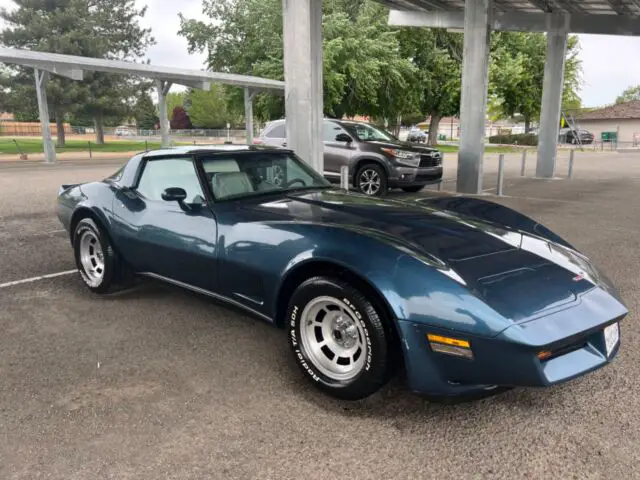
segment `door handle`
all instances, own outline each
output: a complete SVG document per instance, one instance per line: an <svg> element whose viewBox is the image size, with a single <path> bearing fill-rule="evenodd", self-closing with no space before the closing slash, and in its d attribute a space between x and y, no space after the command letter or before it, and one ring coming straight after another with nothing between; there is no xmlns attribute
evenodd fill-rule
<svg viewBox="0 0 640 480"><path fill-rule="evenodd" d="M282 143L282 146L285 147L287 146L287 142L286 141Z"/></svg>

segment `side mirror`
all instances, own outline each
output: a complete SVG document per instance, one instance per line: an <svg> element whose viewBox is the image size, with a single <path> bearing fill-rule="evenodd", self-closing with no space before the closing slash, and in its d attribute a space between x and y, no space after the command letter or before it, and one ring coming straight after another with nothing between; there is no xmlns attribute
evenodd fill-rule
<svg viewBox="0 0 640 480"><path fill-rule="evenodd" d="M336 136L335 141L340 142L352 143L352 138L348 135L344 133L341 133Z"/></svg>
<svg viewBox="0 0 640 480"><path fill-rule="evenodd" d="M176 201L180 203L184 202L187 197L187 193L183 188L175 187L172 187L165 189L161 196L162 199L166 201Z"/></svg>

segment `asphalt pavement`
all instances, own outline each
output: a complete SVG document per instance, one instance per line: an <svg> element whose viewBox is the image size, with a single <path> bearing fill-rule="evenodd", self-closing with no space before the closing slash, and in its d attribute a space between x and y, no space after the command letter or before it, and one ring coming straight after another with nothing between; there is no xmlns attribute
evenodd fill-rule
<svg viewBox="0 0 640 480"><path fill-rule="evenodd" d="M504 198L494 197L497 160L490 156L485 163L484 183L488 199L513 207L543 222L590 256L618 285L631 313L621 326L622 346L618 359L607 367L570 383L546 389L518 389L474 402L451 405L435 404L408 392L401 378L373 397L354 403L332 400L309 385L292 360L282 331L197 295L153 282L108 298L88 293L75 273L3 287L12 282L74 269L71 247L55 216L55 197L58 185L98 179L114 172L118 163L0 166L0 479L257 479L586 478L640 478L640 329L637 312L640 299L640 155L577 154L573 179L533 180L534 157L530 159L526 177L520 177L519 156L508 156ZM455 187L455 156L447 157L445 190ZM558 177L566 176L565 157L559 161Z"/></svg>

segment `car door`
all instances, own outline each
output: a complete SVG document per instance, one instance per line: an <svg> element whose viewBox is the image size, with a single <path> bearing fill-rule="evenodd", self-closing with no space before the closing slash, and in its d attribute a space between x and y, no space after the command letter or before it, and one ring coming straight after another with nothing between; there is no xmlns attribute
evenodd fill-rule
<svg viewBox="0 0 640 480"><path fill-rule="evenodd" d="M334 122L329 121L325 121L323 130L324 146L324 175L330 178L338 178L340 175L340 170L343 165L348 165L354 148L352 143L337 140L338 135L346 135L350 137L347 133L341 126Z"/></svg>
<svg viewBox="0 0 640 480"><path fill-rule="evenodd" d="M209 208L194 159L189 156L173 157L145 158L135 188L117 191L114 201L114 230L118 244L128 262L139 272L143 272L211 291L217 290L217 224L213 211ZM162 200L162 193L170 187L178 187L185 190L187 197L183 203Z"/></svg>

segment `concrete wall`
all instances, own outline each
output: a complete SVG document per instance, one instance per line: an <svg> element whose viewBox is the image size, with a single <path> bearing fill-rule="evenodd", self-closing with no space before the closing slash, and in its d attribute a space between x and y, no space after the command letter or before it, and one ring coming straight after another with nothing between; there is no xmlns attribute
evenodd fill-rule
<svg viewBox="0 0 640 480"><path fill-rule="evenodd" d="M611 131L615 132L619 126L620 127L619 142L633 142L636 133L640 142L640 119L634 119L628 120L624 120L577 120L577 125L581 128L592 132L595 136L597 141L599 141L601 137L601 133L607 131Z"/></svg>

